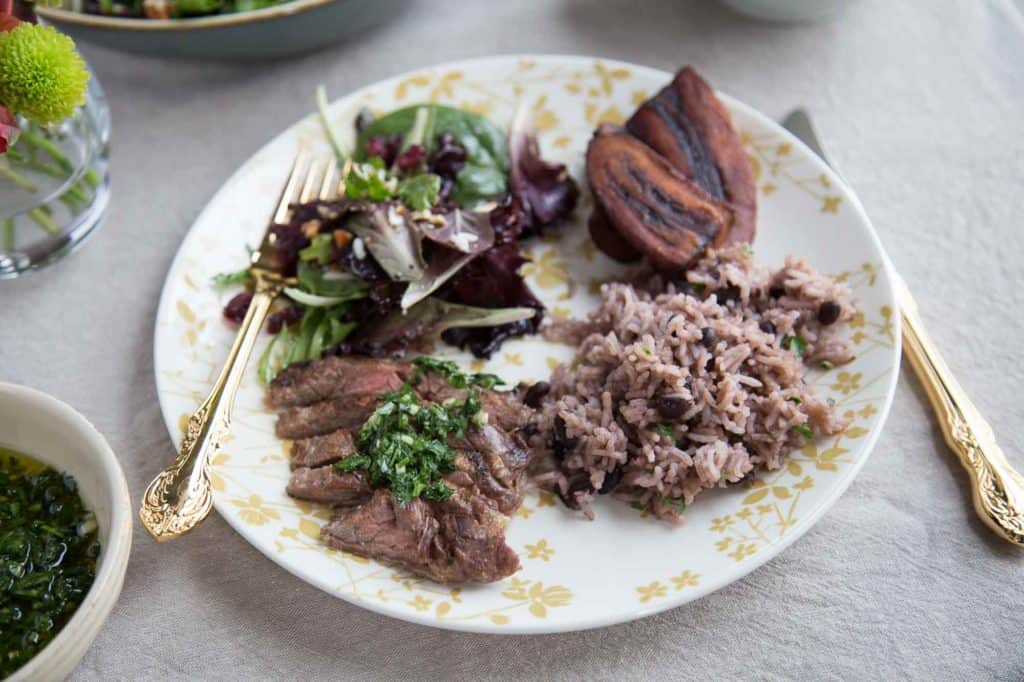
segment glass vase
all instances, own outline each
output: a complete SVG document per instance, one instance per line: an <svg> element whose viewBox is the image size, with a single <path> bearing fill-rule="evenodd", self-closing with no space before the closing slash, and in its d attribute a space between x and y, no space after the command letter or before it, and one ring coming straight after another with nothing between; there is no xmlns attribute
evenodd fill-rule
<svg viewBox="0 0 1024 682"><path fill-rule="evenodd" d="M22 134L6 154L0 154L0 279L11 278L55 262L76 249L101 224L109 202L108 146L110 130L109 110L99 80L91 73L85 104L69 119L58 125L44 129L19 119Z"/></svg>

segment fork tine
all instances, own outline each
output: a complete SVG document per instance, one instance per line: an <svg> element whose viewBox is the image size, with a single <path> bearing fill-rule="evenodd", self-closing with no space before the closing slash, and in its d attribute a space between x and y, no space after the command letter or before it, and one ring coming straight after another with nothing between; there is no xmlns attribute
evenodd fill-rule
<svg viewBox="0 0 1024 682"><path fill-rule="evenodd" d="M351 159L346 159L341 170L341 174L335 189L337 195L342 196L345 194L345 181L352 168L352 164Z"/></svg>
<svg viewBox="0 0 1024 682"><path fill-rule="evenodd" d="M321 163L314 159L310 164L300 196L299 203L306 203L313 199L314 188L318 185L317 181L320 175Z"/></svg>
<svg viewBox="0 0 1024 682"><path fill-rule="evenodd" d="M306 154L304 150L300 150L296 155L292 170L284 188L276 210L273 217L273 222L279 224L285 223L287 221L290 205L296 202L298 195L298 191L300 180L302 176L302 169L306 162Z"/></svg>
<svg viewBox="0 0 1024 682"><path fill-rule="evenodd" d="M335 178L336 162L332 159L328 164L320 188L319 195L319 199L326 200L333 198L336 185Z"/></svg>

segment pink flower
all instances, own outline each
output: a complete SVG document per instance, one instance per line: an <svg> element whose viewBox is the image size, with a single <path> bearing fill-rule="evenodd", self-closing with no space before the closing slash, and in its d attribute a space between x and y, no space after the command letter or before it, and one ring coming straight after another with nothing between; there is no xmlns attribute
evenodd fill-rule
<svg viewBox="0 0 1024 682"><path fill-rule="evenodd" d="M12 29L22 22L12 14L0 12L0 32L5 32Z"/></svg>
<svg viewBox="0 0 1024 682"><path fill-rule="evenodd" d="M3 104L0 104L0 154L5 153L15 142L20 131L13 115Z"/></svg>
<svg viewBox="0 0 1024 682"><path fill-rule="evenodd" d="M16 26L20 22L13 14L13 0L0 0L0 32L8 31Z"/></svg>

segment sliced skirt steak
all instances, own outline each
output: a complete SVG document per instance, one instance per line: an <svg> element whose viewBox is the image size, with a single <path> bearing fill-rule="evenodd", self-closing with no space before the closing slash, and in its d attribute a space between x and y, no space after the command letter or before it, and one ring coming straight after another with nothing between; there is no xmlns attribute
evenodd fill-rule
<svg viewBox="0 0 1024 682"><path fill-rule="evenodd" d="M354 453L356 449L352 433L347 429L339 429L326 434L295 440L291 447L290 464L292 469L303 467L310 468L318 467L333 463Z"/></svg>
<svg viewBox="0 0 1024 682"><path fill-rule="evenodd" d="M380 394L399 389L414 373L410 362L348 357L331 357L283 371L271 386L267 401L279 409L276 431L279 437L295 439L291 455L292 474L286 492L295 498L335 506L334 518L320 530L323 541L329 546L361 555L442 583L491 582L513 574L519 567L518 557L505 541L506 524L522 503L530 452L519 433L532 413L510 392L478 391L488 418L484 426L471 428L461 437L448 440L456 452L455 470L444 478L454 494L443 503L416 499L402 506L387 489L373 489L363 471L339 472L332 464L356 452L355 434L378 405ZM469 391L452 388L444 378L427 372L414 388L424 402L441 403L451 398L464 399Z"/></svg>
<svg viewBox="0 0 1024 682"><path fill-rule="evenodd" d="M273 381L267 392L267 399L270 405L277 408L309 405L326 399L344 398L352 394L367 394L378 395L399 389L410 374L409 363L368 358L328 356L315 362L292 365L284 369Z"/></svg>
<svg viewBox="0 0 1024 682"><path fill-rule="evenodd" d="M340 472L331 465L317 468L298 468L293 471L286 489L287 493L294 498L314 502L343 506L349 506L363 503L371 497L372 491L363 473L358 471L348 472Z"/></svg>
<svg viewBox="0 0 1024 682"><path fill-rule="evenodd" d="M518 556L504 541L504 525L507 519L486 504L454 498L444 503L430 503L417 499L404 506L400 505L388 491L378 489L369 502L360 506L338 509L333 519L321 529L321 538L331 547L365 556L441 583L492 582L506 577L519 569Z"/></svg>

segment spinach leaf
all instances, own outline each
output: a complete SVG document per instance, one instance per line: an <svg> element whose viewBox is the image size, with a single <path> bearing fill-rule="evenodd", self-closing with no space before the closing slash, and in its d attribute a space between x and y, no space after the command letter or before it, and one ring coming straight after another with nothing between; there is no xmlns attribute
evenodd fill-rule
<svg viewBox="0 0 1024 682"><path fill-rule="evenodd" d="M495 198L506 191L507 183L505 172L498 168L468 164L457 174L453 197L460 207L472 207L484 201Z"/></svg>

